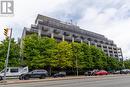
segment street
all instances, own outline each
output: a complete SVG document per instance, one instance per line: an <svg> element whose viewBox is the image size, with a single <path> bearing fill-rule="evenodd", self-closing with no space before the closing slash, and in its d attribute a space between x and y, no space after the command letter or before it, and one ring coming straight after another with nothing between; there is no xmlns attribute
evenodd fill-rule
<svg viewBox="0 0 130 87"><path fill-rule="evenodd" d="M120 76L100 76L93 78L85 77L87 78L79 79L63 80L55 81L51 81L37 82L27 83L15 84L1 85L0 87L130 87L130 76L128 75L122 75Z"/></svg>

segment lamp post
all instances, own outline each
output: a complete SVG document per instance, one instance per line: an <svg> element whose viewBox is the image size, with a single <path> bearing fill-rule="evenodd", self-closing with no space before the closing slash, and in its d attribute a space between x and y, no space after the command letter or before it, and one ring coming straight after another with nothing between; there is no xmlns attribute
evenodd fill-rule
<svg viewBox="0 0 130 87"><path fill-rule="evenodd" d="M11 39L12 33L12 29L8 29L10 30L9 41L8 49L6 58L5 63L5 65L4 76L4 80L6 80L6 75L8 64L8 62L10 50Z"/></svg>
<svg viewBox="0 0 130 87"><path fill-rule="evenodd" d="M77 55L76 56L76 73L77 77L79 72L78 71L78 66Z"/></svg>

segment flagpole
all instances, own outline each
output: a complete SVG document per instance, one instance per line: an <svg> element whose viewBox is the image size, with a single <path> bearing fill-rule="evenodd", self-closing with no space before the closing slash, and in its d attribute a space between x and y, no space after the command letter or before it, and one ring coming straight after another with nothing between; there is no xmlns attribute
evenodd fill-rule
<svg viewBox="0 0 130 87"><path fill-rule="evenodd" d="M12 33L12 29L11 27L10 32L9 41L7 54L5 64L4 76L4 80L6 80L6 75L8 64L9 55L10 51L11 39Z"/></svg>

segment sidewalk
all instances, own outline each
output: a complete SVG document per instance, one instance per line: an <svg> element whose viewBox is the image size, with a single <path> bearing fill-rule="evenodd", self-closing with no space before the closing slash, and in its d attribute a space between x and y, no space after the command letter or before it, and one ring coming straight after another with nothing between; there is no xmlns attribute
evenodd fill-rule
<svg viewBox="0 0 130 87"><path fill-rule="evenodd" d="M0 81L0 85L14 84L26 83L39 82L52 81L65 80L79 79L88 79L97 78L101 79L99 78L110 77L117 77L121 76L119 77L124 76L128 76L126 75L109 75L105 76L71 76L59 78L51 78L41 79L37 79L23 80L15 79L3 81Z"/></svg>

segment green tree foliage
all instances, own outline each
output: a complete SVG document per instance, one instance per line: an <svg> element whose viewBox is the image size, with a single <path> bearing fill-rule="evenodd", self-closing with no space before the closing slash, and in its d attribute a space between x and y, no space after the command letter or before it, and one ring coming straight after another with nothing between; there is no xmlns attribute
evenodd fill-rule
<svg viewBox="0 0 130 87"><path fill-rule="evenodd" d="M47 69L51 74L51 70L59 70L57 69L63 70L67 70L67 69L71 70L75 70L76 68L76 59L77 61L77 67L79 70L98 69L103 69L110 70L121 69L122 67L122 61L120 61L115 58L110 57L106 56L104 52L100 49L94 46L89 46L85 43L77 43L75 42L69 43L65 41L62 41L58 43L55 39L44 37L39 37L38 35L34 34L30 35L28 35L24 38L23 39L23 54L22 52L23 60L23 65L25 65L29 66L30 69ZM9 61L9 66L19 66L19 63L21 63L21 61L19 62L20 57L19 56L19 50L20 52L19 44L14 41L14 39L12 39L11 42L11 47ZM0 68L1 70L4 66L4 64L7 52L8 44L8 38L0 43ZM130 68L130 61L128 60L124 62L126 68Z"/></svg>
<svg viewBox="0 0 130 87"><path fill-rule="evenodd" d="M72 44L71 42L72 52L72 60L71 60L73 65L72 65L75 69L76 67L76 60L77 62L77 67L79 68L83 68L83 64L82 66L83 60L83 51L81 49L81 44L73 42Z"/></svg>
<svg viewBox="0 0 130 87"><path fill-rule="evenodd" d="M97 69L105 69L105 68L107 65L107 60L106 56L102 50L97 48L94 46L90 46L91 52L91 56L93 60L94 64L94 68Z"/></svg>
<svg viewBox="0 0 130 87"><path fill-rule="evenodd" d="M76 68L76 59L77 61L77 65L79 69L114 69L118 69L122 66L120 61L114 58L108 57L105 54L102 50L94 46L89 46L85 43L77 43L75 42L69 43L65 41L58 43L53 39L45 37L39 37L36 35L29 35L24 38L24 60L25 64L29 66L31 68L44 68L48 67L56 69L57 68L59 69L74 68L72 69Z"/></svg>
<svg viewBox="0 0 130 87"><path fill-rule="evenodd" d="M94 65L93 58L92 58L90 46L89 47L86 43L82 43L81 46L81 50L83 53L83 60L81 61L81 65L82 64L84 69L93 69Z"/></svg>
<svg viewBox="0 0 130 87"><path fill-rule="evenodd" d="M125 68L130 69L130 59L128 59L124 61L124 64Z"/></svg>
<svg viewBox="0 0 130 87"><path fill-rule="evenodd" d="M19 45L13 40L15 39L11 39L11 45L9 59L9 63L8 64L10 65L7 65L11 67L15 66L19 66ZM7 51L9 42L9 39L8 38L6 39L0 43L0 69L3 69L4 67L5 60L7 55Z"/></svg>
<svg viewBox="0 0 130 87"><path fill-rule="evenodd" d="M39 37L36 35L32 35L30 36L31 35L27 36L24 38L24 59L25 65L27 65L31 68L44 68L46 66L56 66L54 59L53 61L56 45L56 41L53 39L45 37Z"/></svg>
<svg viewBox="0 0 130 87"><path fill-rule="evenodd" d="M108 64L107 69L110 70L117 70L122 69L123 65L122 66L122 61L119 61L118 59L110 57L107 57L107 66Z"/></svg>
<svg viewBox="0 0 130 87"><path fill-rule="evenodd" d="M57 47L56 50L57 48L56 59L57 67L61 68L62 69L68 67L72 67L72 60L71 62L72 54L72 50L71 46L68 42L64 41L59 43L58 43Z"/></svg>

